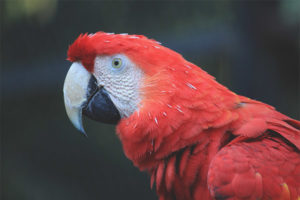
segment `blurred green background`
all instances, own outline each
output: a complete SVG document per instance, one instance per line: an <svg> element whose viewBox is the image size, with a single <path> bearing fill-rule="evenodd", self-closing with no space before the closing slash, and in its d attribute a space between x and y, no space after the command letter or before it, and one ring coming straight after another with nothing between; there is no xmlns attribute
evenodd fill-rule
<svg viewBox="0 0 300 200"><path fill-rule="evenodd" d="M62 86L70 63L65 60L68 47L80 33L102 31L119 33L142 34L160 41L164 45L178 51L187 59L202 67L224 84L237 93L263 101L274 106L280 111L299 120L300 113L299 46L300 0L266 1L95 1L27 0L0 0L1 41L1 190L2 200L54 200L135 199L156 199L156 193L150 189L149 175L138 171L124 155L119 141L114 131L114 126L97 123L85 119L85 127L89 137L85 138L71 125L65 113L62 94Z"/></svg>

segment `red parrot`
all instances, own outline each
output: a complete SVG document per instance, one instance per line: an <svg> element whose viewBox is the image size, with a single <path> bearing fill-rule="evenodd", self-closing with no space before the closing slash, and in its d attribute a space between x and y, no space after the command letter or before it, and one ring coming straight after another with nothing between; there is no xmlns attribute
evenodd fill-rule
<svg viewBox="0 0 300 200"><path fill-rule="evenodd" d="M256 200L261 199L300 200L300 122L278 112L273 107L258 101L236 94L217 82L214 78L193 63L187 61L179 54L153 40L141 35L114 34L101 32L93 34L81 34L69 48L68 53L68 60L73 62L66 77L64 85L64 99L67 113L74 126L84 132L81 119L83 114L92 119L102 122L116 124L116 131L122 143L125 154L140 170L149 172L151 176L151 188L155 181L156 190L160 200L167 200L171 199L184 200L201 199Z"/></svg>

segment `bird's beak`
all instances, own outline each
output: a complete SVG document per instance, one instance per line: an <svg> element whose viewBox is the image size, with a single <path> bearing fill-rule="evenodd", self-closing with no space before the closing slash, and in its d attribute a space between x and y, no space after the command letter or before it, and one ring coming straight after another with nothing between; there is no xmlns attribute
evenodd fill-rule
<svg viewBox="0 0 300 200"><path fill-rule="evenodd" d="M94 120L106 123L116 124L120 119L120 115L114 104L112 102L107 91L102 86L98 86L97 81L94 76L83 67L81 63L75 61L71 66L67 74L64 84L63 92L64 94L64 101L67 114L70 120L75 127L84 134L86 135L82 123L82 114L83 114Z"/></svg>

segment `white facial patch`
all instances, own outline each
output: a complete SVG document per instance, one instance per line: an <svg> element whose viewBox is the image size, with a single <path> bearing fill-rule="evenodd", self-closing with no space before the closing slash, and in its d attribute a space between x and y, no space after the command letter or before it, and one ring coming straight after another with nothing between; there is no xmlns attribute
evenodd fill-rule
<svg viewBox="0 0 300 200"><path fill-rule="evenodd" d="M98 82L99 86L103 86L107 91L112 101L120 113L121 117L129 117L132 113L136 111L141 100L139 88L142 80L143 74L142 70L133 63L129 58L121 54L117 54L112 56L96 56L94 64L94 75Z"/></svg>

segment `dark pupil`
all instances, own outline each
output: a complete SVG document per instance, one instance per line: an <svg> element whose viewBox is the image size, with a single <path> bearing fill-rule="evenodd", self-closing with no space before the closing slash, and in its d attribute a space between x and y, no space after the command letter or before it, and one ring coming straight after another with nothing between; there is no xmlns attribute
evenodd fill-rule
<svg viewBox="0 0 300 200"><path fill-rule="evenodd" d="M117 66L119 65L119 61L115 60L117 61L114 61L114 65Z"/></svg>

